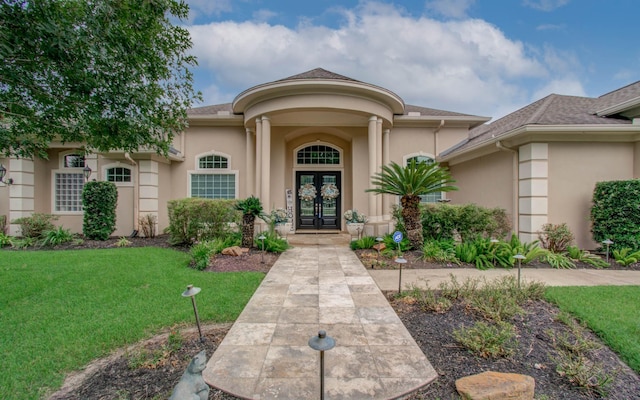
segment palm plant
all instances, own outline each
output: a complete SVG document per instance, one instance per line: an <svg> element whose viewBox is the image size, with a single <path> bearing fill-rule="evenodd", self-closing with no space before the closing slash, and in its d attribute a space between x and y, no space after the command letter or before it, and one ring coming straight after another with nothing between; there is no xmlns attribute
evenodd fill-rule
<svg viewBox="0 0 640 400"><path fill-rule="evenodd" d="M401 196L401 213L408 239L414 249L422 249L423 241L422 225L420 207L420 196L432 193L457 190L456 186L448 185L454 182L448 170L437 163L431 164L412 160L407 166L403 167L394 162L382 167L382 171L372 176L372 185L376 186L365 191L380 194L387 194Z"/></svg>
<svg viewBox="0 0 640 400"><path fill-rule="evenodd" d="M263 213L263 208L259 198L252 196L246 199L238 201L236 205L236 209L242 211L242 235L241 246L249 248L253 246L254 228L255 218L260 217Z"/></svg>

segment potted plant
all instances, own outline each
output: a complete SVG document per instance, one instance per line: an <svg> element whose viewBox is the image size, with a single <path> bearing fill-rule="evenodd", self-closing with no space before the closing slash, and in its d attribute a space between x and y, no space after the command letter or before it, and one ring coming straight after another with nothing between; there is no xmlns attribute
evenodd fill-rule
<svg viewBox="0 0 640 400"><path fill-rule="evenodd" d="M275 230L279 236L285 238L291 229L291 224L288 217L286 210L282 208L278 208L271 211L270 216L271 221L274 226Z"/></svg>
<svg viewBox="0 0 640 400"><path fill-rule="evenodd" d="M364 230L364 226L367 221L367 218L365 214L359 212L355 209L351 210L347 210L343 215L346 221L347 231L353 236L360 237L360 236Z"/></svg>

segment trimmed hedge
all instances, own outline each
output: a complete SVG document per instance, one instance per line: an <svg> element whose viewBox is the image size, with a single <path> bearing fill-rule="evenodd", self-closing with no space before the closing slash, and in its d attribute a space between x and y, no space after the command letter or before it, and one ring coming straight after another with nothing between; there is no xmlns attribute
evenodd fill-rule
<svg viewBox="0 0 640 400"><path fill-rule="evenodd" d="M442 204L427 204L422 206L422 215L423 233L425 240L455 239L456 233L460 236L462 241L468 241L480 237L491 238L503 238L511 232L511 226L504 209L498 208L486 208L473 204L456 205Z"/></svg>
<svg viewBox="0 0 640 400"><path fill-rule="evenodd" d="M87 239L102 240L107 240L116 228L116 210L118 193L115 184L111 182L101 181L92 181L85 184L82 193L82 198L84 215L83 220L83 234Z"/></svg>
<svg viewBox="0 0 640 400"><path fill-rule="evenodd" d="M615 249L630 248L636 250L640 250L640 180L626 180L624 181L610 181L597 183L594 190L591 212L592 233L594 241L600 243L609 238L614 242L611 247Z"/></svg>
<svg viewBox="0 0 640 400"><path fill-rule="evenodd" d="M221 238L231 231L230 223L238 224L240 221L240 213L235 210L236 200L217 200L197 198L187 198L183 199L168 201L169 226L166 231L170 234L170 243L174 245L190 245L196 242Z"/></svg>

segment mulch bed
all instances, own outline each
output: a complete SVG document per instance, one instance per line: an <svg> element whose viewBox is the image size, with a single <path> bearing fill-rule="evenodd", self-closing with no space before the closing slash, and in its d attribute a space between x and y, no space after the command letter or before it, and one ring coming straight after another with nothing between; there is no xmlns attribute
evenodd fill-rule
<svg viewBox="0 0 640 400"><path fill-rule="evenodd" d="M531 302L525 306L526 313L513 321L517 330L518 348L515 354L507 358L487 359L476 356L460 346L452 336L453 330L473 324L477 317L460 302L444 313L424 312L418 305L395 299L389 294L390 302L439 375L438 381L410 395L407 399L458 399L454 383L456 379L488 370L526 374L536 378L536 398L561 399L592 399L598 396L573 387L554 370L552 339L569 328L556 320L557 308L543 301ZM191 358L204 347L210 357L224 337L230 325L211 325L203 327L204 345L193 330L182 332L183 346L169 354L156 365L130 368L130 359L144 348L148 354L162 353L168 342L168 332L125 350L120 350L110 357L93 363L83 372L72 374L60 391L53 395L52 399L141 399L168 398ZM605 399L640 399L640 376L621 362L615 353L603 345L601 349L591 354L592 362L600 363L615 379ZM211 272L250 271L267 272L278 257L257 251L252 251L242 257L216 256L207 270ZM419 254L408 252L403 255L410 261L402 268L443 268L440 264L426 263L419 259ZM156 245L167 248L166 237L153 239L132 239L133 245ZM209 399L237 399L212 388ZM368 259L366 252L358 251L365 265ZM451 268L473 268L469 265L457 266L452 264ZM114 246L88 244L90 248ZM587 332L591 339L601 342L592 333ZM394 268L391 259L388 268ZM639 269L635 266L623 269Z"/></svg>

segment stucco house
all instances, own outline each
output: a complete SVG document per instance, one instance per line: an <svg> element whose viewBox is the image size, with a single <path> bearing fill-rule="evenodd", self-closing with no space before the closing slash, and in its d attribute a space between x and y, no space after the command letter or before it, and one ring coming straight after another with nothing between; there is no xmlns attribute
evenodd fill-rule
<svg viewBox="0 0 640 400"><path fill-rule="evenodd" d="M405 104L401 97L387 89L321 69L316 69L284 79L255 86L237 95L232 103L189 109L189 128L175 138L169 157L161 157L152 152L123 153L115 151L82 157L74 144L52 143L48 160L0 159L7 171L4 180L13 179L11 186L0 182L0 213L11 221L37 211L59 215L57 223L78 232L82 230L81 192L87 170L90 179L113 181L118 188L117 235L128 235L137 228L138 216L157 215L159 231L168 226L167 201L186 197L243 198L256 194L262 201L265 209L286 208L291 213L294 232L337 232L346 230L342 213L353 208L368 215L367 234L380 235L394 229L389 210L398 199L364 192L370 185L370 177L389 161L405 164L412 159L438 161L450 167L460 191L427 196L424 201L450 200L454 203L472 202L484 206L505 208L513 219L515 230L526 240L534 239L536 230L545 222L568 222L582 247L594 247L589 234L588 211L593 187L596 181L634 178L640 174L640 154L637 143L640 132L640 81L596 99L551 95L488 125L490 118ZM19 226L10 224L10 234L18 234Z"/></svg>

